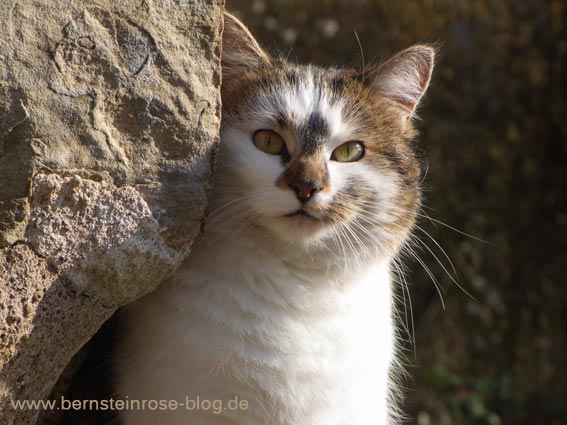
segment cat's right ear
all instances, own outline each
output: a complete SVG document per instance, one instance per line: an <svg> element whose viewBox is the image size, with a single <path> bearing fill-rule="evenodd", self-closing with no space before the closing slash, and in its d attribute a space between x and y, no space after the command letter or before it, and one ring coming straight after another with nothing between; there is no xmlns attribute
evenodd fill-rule
<svg viewBox="0 0 567 425"><path fill-rule="evenodd" d="M221 61L223 77L223 81L229 80L233 77L242 75L242 74L262 67L269 66L271 62L270 58L259 45L250 32L237 18L230 14L225 12L224 15L224 28L222 38L222 54Z"/></svg>

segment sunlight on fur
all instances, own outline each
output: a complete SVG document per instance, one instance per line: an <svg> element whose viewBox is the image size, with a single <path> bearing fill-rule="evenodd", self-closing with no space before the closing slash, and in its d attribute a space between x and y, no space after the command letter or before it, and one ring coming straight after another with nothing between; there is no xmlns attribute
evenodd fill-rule
<svg viewBox="0 0 567 425"><path fill-rule="evenodd" d="M429 85L435 53L429 46L413 46L382 64L362 72L291 64L266 54L239 20L226 14L223 39L222 130L217 172L206 227L183 266L155 292L128 307L126 330L115 361L120 396L135 399L182 399L187 396L226 401L237 396L248 401L248 408L221 412L174 410L121 412L123 424L272 425L378 425L399 423L397 376L400 372L398 334L394 326L396 285L391 275L401 267L396 261L412 232L421 201L420 168L410 143L416 134L411 123L420 100Z"/></svg>

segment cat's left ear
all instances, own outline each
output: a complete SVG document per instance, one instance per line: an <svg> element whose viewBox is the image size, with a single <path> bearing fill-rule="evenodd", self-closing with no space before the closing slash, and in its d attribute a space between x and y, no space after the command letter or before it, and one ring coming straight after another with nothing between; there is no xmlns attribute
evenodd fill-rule
<svg viewBox="0 0 567 425"><path fill-rule="evenodd" d="M221 61L223 76L223 80L228 79L234 76L239 76L246 72L270 65L271 61L267 53L261 48L248 29L234 15L224 12L224 26L222 38L222 54Z"/></svg>
<svg viewBox="0 0 567 425"><path fill-rule="evenodd" d="M434 64L435 52L434 48L426 45L416 45L397 54L382 64L367 73L367 82L378 94L395 102L407 117L411 117L429 85Z"/></svg>

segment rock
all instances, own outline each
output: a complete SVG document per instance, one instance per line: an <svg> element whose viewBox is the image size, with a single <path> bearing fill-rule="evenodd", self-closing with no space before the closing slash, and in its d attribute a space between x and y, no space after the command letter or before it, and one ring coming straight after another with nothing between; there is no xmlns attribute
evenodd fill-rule
<svg viewBox="0 0 567 425"><path fill-rule="evenodd" d="M34 424L39 410L13 408L12 401L45 399L70 359L117 308L153 290L186 256L205 216L207 196L211 186L220 115L220 37L222 26L222 0L209 1L101 0L7 0L0 7L0 149L0 424Z"/></svg>

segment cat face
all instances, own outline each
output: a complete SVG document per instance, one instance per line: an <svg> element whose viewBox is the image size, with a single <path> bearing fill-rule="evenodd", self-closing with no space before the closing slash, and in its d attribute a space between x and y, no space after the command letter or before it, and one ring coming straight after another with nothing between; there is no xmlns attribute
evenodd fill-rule
<svg viewBox="0 0 567 425"><path fill-rule="evenodd" d="M271 59L259 47L247 30L234 18L227 14L224 33L221 143L213 208L226 208L232 213L223 217L237 227L239 223L263 229L276 238L293 244L308 245L330 240L375 247L385 252L395 251L405 238L413 223L420 199L418 165L410 145L414 133L411 124L412 114L429 81L433 57L431 48L420 46L405 51L379 67L363 75L357 72L291 65Z"/></svg>

